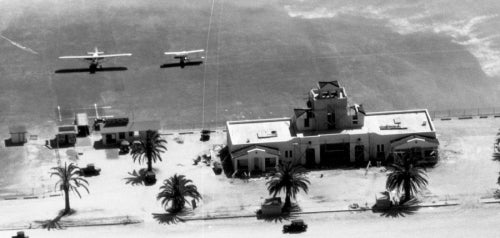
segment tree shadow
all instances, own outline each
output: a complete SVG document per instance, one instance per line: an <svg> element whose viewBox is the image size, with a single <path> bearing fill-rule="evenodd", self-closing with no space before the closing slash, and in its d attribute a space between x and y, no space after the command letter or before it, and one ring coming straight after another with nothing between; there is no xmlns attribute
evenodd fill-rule
<svg viewBox="0 0 500 238"><path fill-rule="evenodd" d="M182 212L174 213L154 213L152 214L154 219L158 221L159 224L169 225L172 224L176 224L180 222L184 223L186 220L181 216L186 216L192 214L192 212L184 211L180 211Z"/></svg>
<svg viewBox="0 0 500 238"><path fill-rule="evenodd" d="M106 149L117 149L120 147L116 144L111 144L105 145L102 140L98 140L100 141L94 141L93 148L97 150Z"/></svg>
<svg viewBox="0 0 500 238"><path fill-rule="evenodd" d="M202 61L192 61L188 62L183 63L185 64L177 63L167 63L160 66L160 68L166 68L175 67L179 67L184 68L186 66L195 66L200 65L204 62Z"/></svg>
<svg viewBox="0 0 500 238"><path fill-rule="evenodd" d="M281 214L277 215L258 215L256 219L263 220L266 222L282 223L283 221L287 221L295 219L299 216L298 215L297 213L302 211L300 207L296 204L292 204L291 208L287 210L283 210Z"/></svg>
<svg viewBox="0 0 500 238"><path fill-rule="evenodd" d="M137 171L135 170L132 171L127 173L131 176L123 179L126 181L125 184L129 184L133 186L140 185L150 186L155 184L156 183L147 182L146 179L147 172L148 172L146 168L143 168ZM158 173L158 170L154 168L153 169L153 173L156 174Z"/></svg>
<svg viewBox="0 0 500 238"><path fill-rule="evenodd" d="M495 161L500 162L500 153L494 153L492 156L492 160Z"/></svg>
<svg viewBox="0 0 500 238"><path fill-rule="evenodd" d="M72 209L68 212L70 213L65 213L63 208L63 210L59 211L58 215L53 219L49 220L39 221L35 221L35 223L40 224L40 227L44 229L46 229L50 231L51 229L56 230L64 229L65 228L61 225L60 221L63 216L69 216L76 213L76 211Z"/></svg>
<svg viewBox="0 0 500 238"><path fill-rule="evenodd" d="M408 215L412 215L419 210L420 206L417 206L418 202L415 198L403 204L391 206L391 207L384 209L373 209L371 210L375 213L381 213L380 216L383 217L393 217L391 218L405 217Z"/></svg>
<svg viewBox="0 0 500 238"><path fill-rule="evenodd" d="M88 68L79 68L61 69L57 70L53 73L63 74L61 73L80 73L87 72L91 74L98 72L113 71L124 71L129 69L126 67L103 67L101 68L92 69Z"/></svg>
<svg viewBox="0 0 500 238"><path fill-rule="evenodd" d="M223 171L227 178L231 178L234 172L234 169L232 161L230 155L228 146L226 146L220 150L219 153L219 157L221 158L222 166Z"/></svg>
<svg viewBox="0 0 500 238"><path fill-rule="evenodd" d="M125 184L129 184L133 186L140 185L144 185L144 182L146 174L146 169L140 169L139 171L133 170L132 172L128 172L128 174L132 177L123 178L126 180Z"/></svg>

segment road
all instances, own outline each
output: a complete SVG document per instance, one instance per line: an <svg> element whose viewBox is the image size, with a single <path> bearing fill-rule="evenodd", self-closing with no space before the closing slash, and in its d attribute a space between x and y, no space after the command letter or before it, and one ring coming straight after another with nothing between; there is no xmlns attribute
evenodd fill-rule
<svg viewBox="0 0 500 238"><path fill-rule="evenodd" d="M424 208L412 214L402 214L396 217L392 216L387 217L378 213L367 212L357 213L326 213L302 215L298 218L304 219L309 226L308 231L299 235L305 237L443 237L498 237L500 230L497 223L500 218L500 208L499 204L483 205L469 205L459 207L437 208ZM266 221L253 218L242 218L238 219L211 220L205 221L191 221L172 224L159 224L154 221L147 221L143 224L122 226L81 227L55 231L37 230L27 230L26 234L33 238L38 237L72 237L76 238L83 237L209 237L286 237L290 235L281 233L282 225L289 221ZM6 237L15 234L15 231L2 231L0 237Z"/></svg>

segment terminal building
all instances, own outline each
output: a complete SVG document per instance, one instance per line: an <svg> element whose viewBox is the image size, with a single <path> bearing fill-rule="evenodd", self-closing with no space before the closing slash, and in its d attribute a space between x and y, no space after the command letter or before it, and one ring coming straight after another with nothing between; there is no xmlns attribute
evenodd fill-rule
<svg viewBox="0 0 500 238"><path fill-rule="evenodd" d="M344 88L339 85L338 81L319 82L317 88L311 89L308 96L307 107L295 109L292 117L270 119L227 121L227 141L233 164L235 170L252 171L265 171L274 170L281 160L292 160L297 161L309 168L320 167L333 167L357 165L366 166L369 161L383 163L391 162L394 152L401 152L410 151L427 163L432 164L437 162L437 150L439 145L433 123L426 109L377 112L365 112L362 105L348 104L348 97Z"/></svg>

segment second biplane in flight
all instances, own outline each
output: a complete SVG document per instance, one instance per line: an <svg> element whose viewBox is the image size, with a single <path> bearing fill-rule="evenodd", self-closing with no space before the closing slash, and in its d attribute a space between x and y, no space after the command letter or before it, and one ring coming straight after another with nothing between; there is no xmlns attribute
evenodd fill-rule
<svg viewBox="0 0 500 238"><path fill-rule="evenodd" d="M187 65L198 65L202 63L202 61L190 61L189 54L199 53L204 52L204 49L200 49L196 50L183 51L173 52L164 52L165 55L173 55L174 57L174 59L179 59L179 61L178 65L182 68L183 68ZM203 59L204 57L202 56L201 58ZM172 66L174 66L173 63Z"/></svg>

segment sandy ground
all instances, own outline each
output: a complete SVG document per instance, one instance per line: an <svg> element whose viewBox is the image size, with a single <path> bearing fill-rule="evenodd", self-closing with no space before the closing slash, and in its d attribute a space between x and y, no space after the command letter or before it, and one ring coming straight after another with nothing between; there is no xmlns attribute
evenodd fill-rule
<svg viewBox="0 0 500 238"><path fill-rule="evenodd" d="M500 230L496 224L500 216L498 205L487 205L474 208L464 208L458 207L421 209L415 214L397 218L385 217L370 212L360 213L334 213L307 215L300 216L308 225L308 231L299 235L296 234L292 236L311 237L423 237L482 237L489 238L497 237ZM185 223L178 223L174 225L163 225L155 223L147 223L123 226L89 227L70 228L65 230L52 231L40 230L25 230L26 234L32 237L100 237L228 237L288 237L292 235L281 233L283 223L277 222L268 222L251 218L233 219L202 221L192 221ZM3 236L12 236L16 231L0 231Z"/></svg>
<svg viewBox="0 0 500 238"><path fill-rule="evenodd" d="M71 219L101 219L117 216L130 216L143 220L147 223L158 223L151 214L165 212L155 198L162 181L176 173L185 175L197 185L203 197L196 210L189 212L188 217L231 215L251 215L258 207L263 198L268 197L264 178L251 179L247 182L237 179L227 178L223 175L216 175L205 164L194 166L192 159L201 154L206 153L215 146L225 143L225 134L221 132L213 133L210 142L199 142L199 134L175 135L166 135L168 151L163 155L164 161L154 165L159 183L149 187L127 184L129 174L146 166L132 163L130 155L118 156L115 150L96 150L89 146L77 147L77 151L83 153L76 163L83 166L88 163L94 163L103 170L100 176L87 178L90 184L90 194L84 194L81 200L72 194L71 206L78 211ZM466 206L475 207L480 197L491 197L493 190L497 188L496 181L499 169L498 162L491 159L493 137L500 126L498 119L484 119L441 121L434 121L439 134L441 159L437 166L428 170L429 182L428 189L421 194L423 201L431 202L436 201L457 200ZM346 209L349 204L354 203L373 205L375 196L384 189L386 174L379 168L372 167L368 172L364 169L358 169L315 171L308 173L311 184L309 194L300 193L296 199L303 211ZM34 200L8 200L0 201L0 212L10 216L0 216L1 227L24 226L38 220L45 220L54 217L63 206L63 197L54 197ZM43 176L39 179L28 176L10 187L21 186L37 181L45 188L56 182L48 178L47 167L53 166L58 161L53 158L52 163L28 168ZM67 157L62 156L62 161L72 162ZM182 144L176 142L175 138L182 138Z"/></svg>

